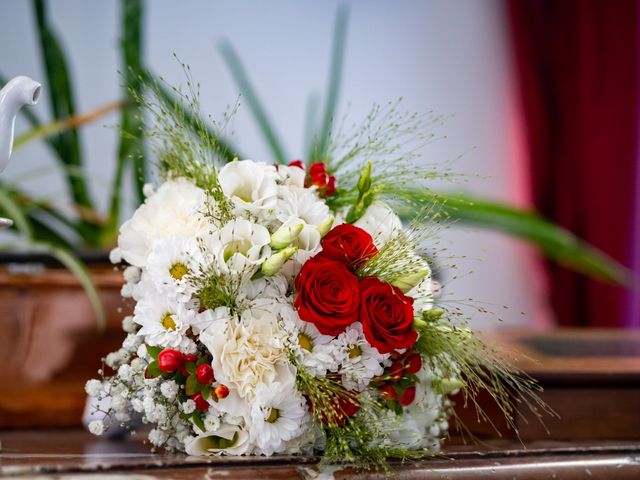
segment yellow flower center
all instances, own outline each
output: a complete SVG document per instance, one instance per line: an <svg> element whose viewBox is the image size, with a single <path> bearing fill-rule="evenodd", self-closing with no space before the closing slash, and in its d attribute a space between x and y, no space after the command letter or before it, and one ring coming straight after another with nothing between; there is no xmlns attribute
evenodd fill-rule
<svg viewBox="0 0 640 480"><path fill-rule="evenodd" d="M173 318L172 314L166 314L163 318L161 322L163 327L168 330L176 330L176 324Z"/></svg>
<svg viewBox="0 0 640 480"><path fill-rule="evenodd" d="M301 348L311 352L313 348L313 343L310 337L304 333L300 333L298 336L299 345Z"/></svg>
<svg viewBox="0 0 640 480"><path fill-rule="evenodd" d="M173 264L169 271L170 275L176 280L181 280L188 272L189 274L189 270L184 264L180 263Z"/></svg>
<svg viewBox="0 0 640 480"><path fill-rule="evenodd" d="M361 356L362 352L362 349L358 346L357 345L350 349L348 355L350 359L352 359Z"/></svg>
<svg viewBox="0 0 640 480"><path fill-rule="evenodd" d="M270 412L265 421L269 423L273 423L276 422L279 417L280 417L279 410L275 408L271 408Z"/></svg>

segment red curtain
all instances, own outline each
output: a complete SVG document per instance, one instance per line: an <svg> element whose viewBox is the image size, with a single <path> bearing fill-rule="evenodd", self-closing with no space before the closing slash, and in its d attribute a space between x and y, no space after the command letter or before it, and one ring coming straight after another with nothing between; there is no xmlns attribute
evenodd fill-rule
<svg viewBox="0 0 640 480"><path fill-rule="evenodd" d="M546 217L564 226L625 264L629 262L635 166L637 150L638 65L638 3L634 0L506 0L529 148L533 199L536 206ZM551 302L560 325L620 326L624 324L625 289L594 281L555 265L548 264Z"/></svg>

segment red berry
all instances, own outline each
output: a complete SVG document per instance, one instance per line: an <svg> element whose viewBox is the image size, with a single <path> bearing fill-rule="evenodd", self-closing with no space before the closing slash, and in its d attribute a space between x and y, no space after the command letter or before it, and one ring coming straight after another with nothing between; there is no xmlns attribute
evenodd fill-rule
<svg viewBox="0 0 640 480"><path fill-rule="evenodd" d="M392 360L399 360L404 355L395 350L393 350L390 352L390 356Z"/></svg>
<svg viewBox="0 0 640 480"><path fill-rule="evenodd" d="M223 385L218 385L220 386L215 387L214 392L217 398L222 399L226 398L229 394L229 390L227 386Z"/></svg>
<svg viewBox="0 0 640 480"><path fill-rule="evenodd" d="M309 174L312 176L321 174L322 175L326 175L327 171L326 166L324 162L316 162L311 165L311 166L309 170Z"/></svg>
<svg viewBox="0 0 640 480"><path fill-rule="evenodd" d="M195 354L184 354L183 357L185 362L191 362L196 363L198 360L198 356Z"/></svg>
<svg viewBox="0 0 640 480"><path fill-rule="evenodd" d="M191 399L195 402L197 410L198 410L203 413L208 411L210 405L200 392L198 392L191 396Z"/></svg>
<svg viewBox="0 0 640 480"><path fill-rule="evenodd" d="M400 396L399 401L400 405L404 406L408 406L409 405L415 400L416 392L416 388L415 386L411 386L406 388L402 395Z"/></svg>
<svg viewBox="0 0 640 480"><path fill-rule="evenodd" d="M383 399L388 400L393 400L397 399L397 394L395 390L392 385L388 384L386 385L385 385L380 388L380 392Z"/></svg>
<svg viewBox="0 0 640 480"><path fill-rule="evenodd" d="M416 352L414 352L407 357L404 361L404 368L406 373L411 374L415 374L421 369L422 365L422 360L420 354Z"/></svg>
<svg viewBox="0 0 640 480"><path fill-rule="evenodd" d="M404 367L402 363L398 361L394 361L396 362L393 362L389 370L390 378L391 376L392 381L396 381L400 380L403 376L403 373Z"/></svg>
<svg viewBox="0 0 640 480"><path fill-rule="evenodd" d="M171 349L164 349L159 353L157 358L158 362L158 367L161 371L171 373L181 367L183 363L183 355L179 351Z"/></svg>
<svg viewBox="0 0 640 480"><path fill-rule="evenodd" d="M198 383L205 385L209 385L215 380L214 373L213 369L210 364L201 364L197 369L196 374Z"/></svg>
<svg viewBox="0 0 640 480"><path fill-rule="evenodd" d="M295 161L291 161L289 164L290 167L297 167L302 169L303 170L305 169L304 162L303 164L302 160L293 160Z"/></svg>
<svg viewBox="0 0 640 480"><path fill-rule="evenodd" d="M325 191L326 196L330 196L335 192L336 188L336 180L334 176L329 176L326 192Z"/></svg>

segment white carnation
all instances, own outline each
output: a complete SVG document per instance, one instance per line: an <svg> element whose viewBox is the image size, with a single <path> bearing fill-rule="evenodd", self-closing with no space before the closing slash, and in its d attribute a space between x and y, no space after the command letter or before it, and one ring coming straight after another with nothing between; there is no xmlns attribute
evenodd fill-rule
<svg viewBox="0 0 640 480"><path fill-rule="evenodd" d="M385 203L376 201L369 206L362 217L353 224L366 231L371 235L377 248L380 248L399 233L402 231L402 224L400 219L393 210L388 207Z"/></svg>

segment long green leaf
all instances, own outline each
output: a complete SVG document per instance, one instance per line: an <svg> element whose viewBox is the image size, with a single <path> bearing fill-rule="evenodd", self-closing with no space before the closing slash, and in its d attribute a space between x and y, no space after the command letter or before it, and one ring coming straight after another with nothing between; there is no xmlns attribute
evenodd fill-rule
<svg viewBox="0 0 640 480"><path fill-rule="evenodd" d="M220 51L239 89L246 99L249 108L253 114L259 127L269 146L276 161L282 164L288 163L289 158L286 154L279 138L278 138L265 110L260 101L251 83L239 57L232 46L227 42L220 45Z"/></svg>
<svg viewBox="0 0 640 480"><path fill-rule="evenodd" d="M516 208L497 202L480 199L464 195L456 195L437 193L422 189L406 189L401 195L406 198L415 201L416 205L432 205L453 220L483 228L500 231L523 239L533 244L547 257L562 265L597 279L618 284L628 284L630 277L629 271L605 253L581 240L569 231L546 220L535 212ZM400 209L401 216L406 220L419 213L420 207ZM392 192L397 196L400 192Z"/></svg>
<svg viewBox="0 0 640 480"><path fill-rule="evenodd" d="M30 241L33 237L33 231L29 222L21 208L8 193L5 189L0 188L0 209L7 212L7 214L14 223L13 225L18 232L27 240Z"/></svg>
<svg viewBox="0 0 640 480"><path fill-rule="evenodd" d="M50 26L47 17L45 4L43 0L33 0L40 46L47 77L44 83L49 93L49 99L55 120L73 117L75 113L73 90L65 56L56 35ZM68 166L83 167L83 163L79 137L77 129L73 128L63 132L52 140L58 155L58 160ZM93 210L93 202L87 185L85 176L67 176L66 180L75 204L83 208ZM88 221L86 226L87 236L86 240L89 245L95 245L99 235L98 228Z"/></svg>
<svg viewBox="0 0 640 480"><path fill-rule="evenodd" d="M122 32L120 47L122 56L125 96L128 100L128 105L121 113L121 123L120 142L116 170L113 180L108 218L108 225L102 243L111 243L115 237L120 219L122 187L125 166L131 162L137 201L141 204L144 200L143 189L148 173L145 159L144 132L144 118L141 107L134 99L142 95L143 85L141 80L143 48L143 34L142 30L143 6L142 0L121 0L122 18L121 26Z"/></svg>
<svg viewBox="0 0 640 480"><path fill-rule="evenodd" d="M334 37L332 51L331 64L329 76L329 83L321 130L317 139L317 143L313 146L309 157L315 161L323 161L327 155L334 117L338 99L344 61L345 44L348 20L348 10L345 6L341 6L336 15L336 21L334 29Z"/></svg>
<svg viewBox="0 0 640 480"><path fill-rule="evenodd" d="M56 247L47 243L38 242L34 242L32 246L34 250L51 255L67 268L76 278L80 283L89 299L97 319L97 328L100 333L104 331L106 326L106 321L104 309L98 291L93 283L89 272L80 259L74 255L71 251Z"/></svg>

